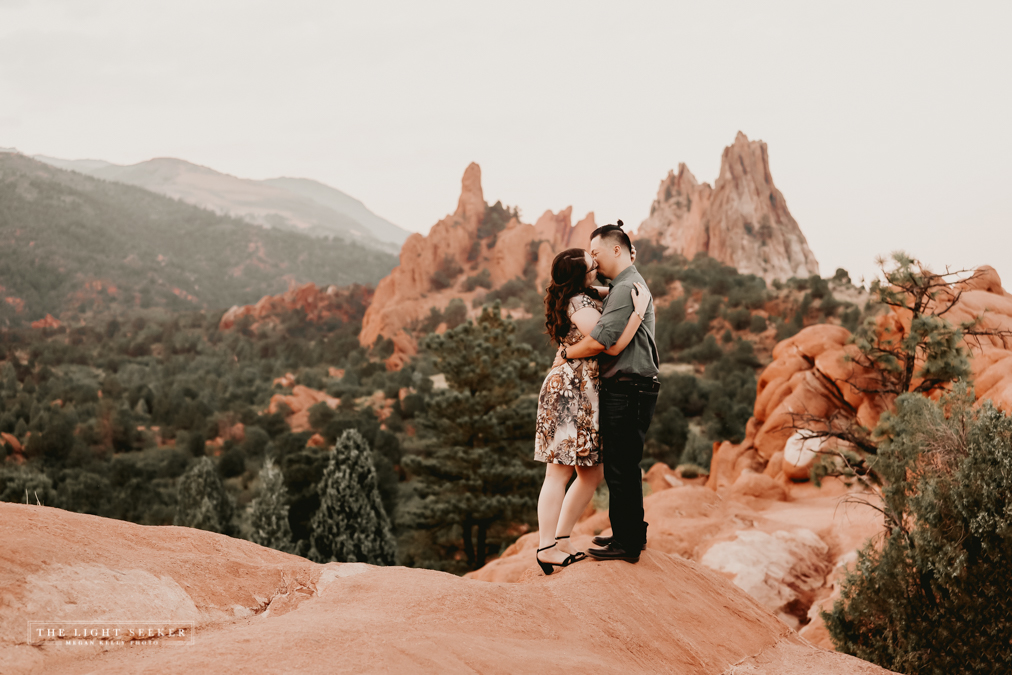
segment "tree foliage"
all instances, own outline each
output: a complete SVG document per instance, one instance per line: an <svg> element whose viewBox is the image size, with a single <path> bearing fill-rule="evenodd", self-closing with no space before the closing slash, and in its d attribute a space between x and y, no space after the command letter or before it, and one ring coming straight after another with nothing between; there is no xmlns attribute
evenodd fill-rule
<svg viewBox="0 0 1012 675"><path fill-rule="evenodd" d="M251 519L251 540L260 545L283 551L290 551L292 544L292 535L288 517L289 508L287 502L288 495L281 470L275 464L272 457L267 457L259 473L260 485L258 494L253 500L250 507Z"/></svg>
<svg viewBox="0 0 1012 675"><path fill-rule="evenodd" d="M894 396L909 392L928 393L970 375L969 354L963 344L964 333L975 328L977 320L955 327L944 317L959 300L961 292L953 287L958 273L934 274L915 259L898 251L891 258L892 267L880 260L883 278L874 280L871 286L872 297L900 317L909 320L909 328L901 333L888 321L878 322L871 320L860 326L853 339L859 353L853 359L856 365L868 372L866 377L848 384L866 394Z"/></svg>
<svg viewBox="0 0 1012 675"><path fill-rule="evenodd" d="M857 563L843 583L841 597L830 612L822 614L833 640L840 650L900 672L945 674L1009 672L1012 667L1012 452L1012 418L995 409L989 401L974 409L972 392L961 385L937 403L918 394L906 393L897 398L895 414L884 414L880 430L882 438L875 467L884 480L882 511L888 528L882 541L871 541L860 553Z"/></svg>
<svg viewBox="0 0 1012 675"><path fill-rule="evenodd" d="M201 457L179 478L178 487L177 509L174 524L231 535L233 531L232 519L234 511L234 505L231 497L224 489L213 462L207 457Z"/></svg>
<svg viewBox="0 0 1012 675"><path fill-rule="evenodd" d="M58 169L14 153L0 153L0 233L5 243L0 265L5 294L24 304L0 302L0 325L13 326L68 310L88 312L97 306L190 308L225 308L234 304L255 302L265 295L286 291L288 274L321 284L361 282L375 283L397 264L392 254L368 249L353 242L314 237L277 228L267 229L139 188Z"/></svg>
<svg viewBox="0 0 1012 675"><path fill-rule="evenodd" d="M362 562L378 565L393 565L396 560L396 543L393 536L390 520L383 506L378 488L376 472L368 443L356 429L348 429L338 439L318 489L321 504L313 517L310 558L319 562Z"/></svg>
<svg viewBox="0 0 1012 675"><path fill-rule="evenodd" d="M401 520L407 527L426 528L444 536L448 527L459 531L468 566L473 569L484 565L495 526L503 526L514 520L528 520L536 504L541 468L531 459L537 401L532 397L544 373L529 345L516 343L514 322L503 318L499 303L485 307L479 317L441 335L430 335L424 346L435 358L437 369L445 375L449 388L432 396L425 421L435 436L435 445L423 454L405 457L404 464L413 479L416 499L406 506Z"/></svg>

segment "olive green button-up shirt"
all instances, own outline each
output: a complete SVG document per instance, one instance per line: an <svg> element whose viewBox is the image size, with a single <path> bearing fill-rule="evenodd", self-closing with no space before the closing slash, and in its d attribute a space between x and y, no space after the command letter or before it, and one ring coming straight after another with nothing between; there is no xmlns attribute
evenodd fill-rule
<svg viewBox="0 0 1012 675"><path fill-rule="evenodd" d="M656 376L659 372L659 361L654 334L655 322L654 309L652 299L647 308L642 322L629 345L617 357L602 353L597 357L601 378L611 378L619 375ZM630 266L617 275L609 285L610 291L603 303L602 315L590 336L609 350L622 334L634 309L632 298L633 284L639 282L646 288L645 282L635 266Z"/></svg>

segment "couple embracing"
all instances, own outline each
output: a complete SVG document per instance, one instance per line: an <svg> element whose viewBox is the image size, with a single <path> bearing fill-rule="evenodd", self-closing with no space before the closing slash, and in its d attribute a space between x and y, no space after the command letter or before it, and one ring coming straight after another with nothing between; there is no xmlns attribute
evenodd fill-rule
<svg viewBox="0 0 1012 675"><path fill-rule="evenodd" d="M651 421L659 392L658 357L654 335L654 313L649 290L634 264L635 250L621 222L601 227L592 232L590 252L577 248L565 250L553 260L552 277L545 300L547 333L560 345L559 353L543 385L539 400L534 458L548 465L538 504L540 539L537 560L545 574L586 558L587 553L574 551L569 540L573 528L592 498L603 476L609 489L609 515L613 536L595 538L588 552L594 559L637 562L646 541L640 464L646 432ZM595 286L598 275L611 280L607 287ZM567 491L574 469L577 475Z"/></svg>

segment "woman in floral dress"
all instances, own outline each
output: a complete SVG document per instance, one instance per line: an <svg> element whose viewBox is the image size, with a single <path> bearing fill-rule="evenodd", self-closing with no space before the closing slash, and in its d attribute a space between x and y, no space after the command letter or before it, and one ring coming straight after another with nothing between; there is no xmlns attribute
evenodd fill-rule
<svg viewBox="0 0 1012 675"><path fill-rule="evenodd" d="M598 364L596 358L569 360L549 372L540 393L536 427L535 459L547 463L546 476L539 499L538 512L540 535L538 562L546 574L550 574L554 567L567 565L586 556L582 552L574 553L569 543L569 536L579 517L586 508L603 476L599 432L598 399ZM609 289L592 285L597 277L596 263L584 249L574 248L562 252L553 260L552 277L545 300L547 333L561 346L571 346L590 333L600 317L601 299ZM638 293L634 295L634 311L624 332L607 354L618 354L632 340L649 301L649 295L641 284L636 284ZM566 487L575 469L577 477L567 493Z"/></svg>

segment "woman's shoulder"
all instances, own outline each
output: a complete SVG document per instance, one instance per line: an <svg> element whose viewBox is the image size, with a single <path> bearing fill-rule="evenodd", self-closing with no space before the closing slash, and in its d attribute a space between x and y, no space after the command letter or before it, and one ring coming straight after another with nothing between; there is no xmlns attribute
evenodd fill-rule
<svg viewBox="0 0 1012 675"><path fill-rule="evenodd" d="M601 307L600 301L595 299L584 293L578 293L570 299L569 306L569 314L571 315L577 311L589 307L591 307L600 311Z"/></svg>

